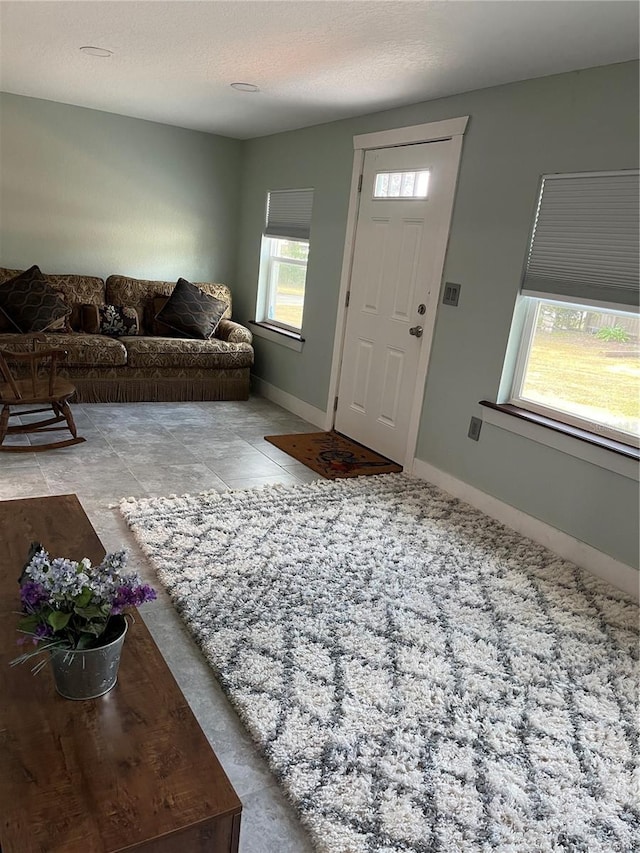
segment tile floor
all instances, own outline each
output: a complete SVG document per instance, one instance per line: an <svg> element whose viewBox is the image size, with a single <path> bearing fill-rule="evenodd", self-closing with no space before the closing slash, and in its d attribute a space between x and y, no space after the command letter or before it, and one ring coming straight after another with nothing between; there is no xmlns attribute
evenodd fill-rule
<svg viewBox="0 0 640 853"><path fill-rule="evenodd" d="M246 402L103 404L79 404L72 407L80 435L88 439L83 444L42 453L0 454L0 500L65 493L76 493L107 551L124 546L131 548L130 564L152 583L155 578L114 504L124 496L144 497L258 486L276 482L292 484L318 479L316 474L264 440L266 434L314 431L318 429L265 399L255 396ZM243 804L240 853L308 853L312 850L307 836L266 765L261 758L165 594L159 589L159 600L143 607L143 617ZM12 441L27 444L27 436L15 436Z"/></svg>

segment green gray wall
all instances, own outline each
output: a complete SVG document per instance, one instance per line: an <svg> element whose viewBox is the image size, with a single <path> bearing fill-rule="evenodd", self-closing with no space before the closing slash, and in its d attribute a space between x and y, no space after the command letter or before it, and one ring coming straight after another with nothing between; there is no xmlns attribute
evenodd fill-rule
<svg viewBox="0 0 640 853"><path fill-rule="evenodd" d="M102 112L4 93L0 97L0 266L21 268L37 264L46 272L95 274L104 277L114 272L143 278L172 280L180 277L233 283L235 268L241 142L234 140Z"/></svg>
<svg viewBox="0 0 640 853"><path fill-rule="evenodd" d="M256 375L317 408L326 409L353 156L352 137L356 134L469 115L444 278L463 284L459 308L439 306L418 442L417 457L627 563L638 566L638 483L485 423L479 443L466 438L470 415L479 414L478 400L496 397L541 173L638 168L638 63L631 62L523 82L244 142L242 210L234 313L246 321L254 316L261 230L267 190L288 187L315 187L315 193L304 322L305 347L301 354L265 340L256 340Z"/></svg>

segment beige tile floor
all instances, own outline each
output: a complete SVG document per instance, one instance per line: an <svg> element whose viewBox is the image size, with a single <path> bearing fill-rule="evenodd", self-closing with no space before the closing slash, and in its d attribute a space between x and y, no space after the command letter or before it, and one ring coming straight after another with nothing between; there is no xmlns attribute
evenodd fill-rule
<svg viewBox="0 0 640 853"><path fill-rule="evenodd" d="M79 433L87 439L82 445L40 453L0 454L0 500L67 493L77 494L107 551L125 546L131 549L130 565L152 583L155 578L115 505L120 498L190 493L208 490L252 487L274 482L293 484L317 479L317 475L267 442L263 435L317 430L317 428L259 396L244 402L85 404L72 406ZM240 853L310 853L312 847L294 812L212 675L211 671L165 595L160 589L158 600L144 607L143 617L243 803ZM27 436L16 436L13 441L28 444Z"/></svg>

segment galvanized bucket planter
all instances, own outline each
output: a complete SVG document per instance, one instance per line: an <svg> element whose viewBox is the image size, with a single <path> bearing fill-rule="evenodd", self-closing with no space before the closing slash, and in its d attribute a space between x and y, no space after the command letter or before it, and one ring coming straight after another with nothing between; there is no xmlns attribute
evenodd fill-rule
<svg viewBox="0 0 640 853"><path fill-rule="evenodd" d="M96 698L105 694L116 685L121 653L127 629L127 622L124 616L112 617L119 622L115 625L117 636L108 643L96 648L80 650L54 649L50 651L52 669L57 692L66 699L83 700Z"/></svg>

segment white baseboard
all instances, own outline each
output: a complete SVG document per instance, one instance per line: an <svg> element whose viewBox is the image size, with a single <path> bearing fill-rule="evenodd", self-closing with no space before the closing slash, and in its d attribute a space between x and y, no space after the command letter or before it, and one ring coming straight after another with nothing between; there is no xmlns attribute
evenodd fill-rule
<svg viewBox="0 0 640 853"><path fill-rule="evenodd" d="M431 483L513 529L564 558L600 577L638 600L640 573L633 568L556 528L462 481L422 460L414 459L412 474Z"/></svg>
<svg viewBox="0 0 640 853"><path fill-rule="evenodd" d="M260 395L324 430L325 428L326 412L319 409L309 404L256 376L251 375L251 385L253 390Z"/></svg>

